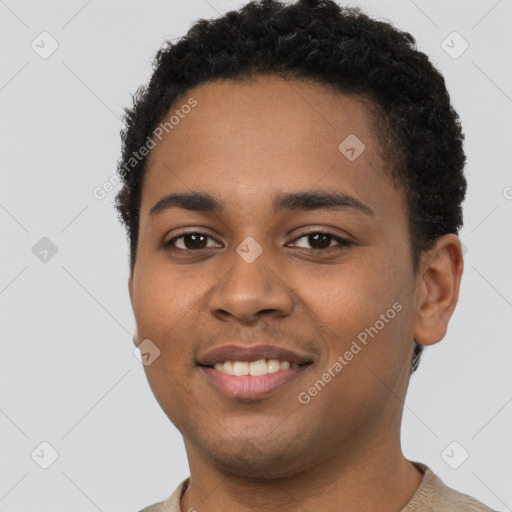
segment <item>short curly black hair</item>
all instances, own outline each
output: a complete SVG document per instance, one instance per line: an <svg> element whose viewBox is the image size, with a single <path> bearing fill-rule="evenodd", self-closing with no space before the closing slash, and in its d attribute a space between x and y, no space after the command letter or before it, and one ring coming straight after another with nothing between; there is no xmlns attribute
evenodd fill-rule
<svg viewBox="0 0 512 512"><path fill-rule="evenodd" d="M458 115L452 107L443 77L424 53L417 50L414 37L389 23L372 19L358 8L341 6L331 0L298 0L290 5L277 0L257 0L212 20L201 19L192 25L186 35L174 42L167 42L156 54L152 76L147 86L141 86L133 97L133 108L125 109L124 128L121 132L123 154L117 166L122 185L116 197L115 206L129 237L130 251L130 269L133 274L136 259L142 187L148 153L148 142L177 99L195 86L220 79L244 79L260 74L278 74L285 78L309 80L347 94L357 94L370 100L376 112L383 155L390 164L389 176L404 189L407 203L413 272L417 272L421 253L431 248L438 237L448 233L457 233L463 223L462 205L467 186L463 171L466 159L463 149L463 136ZM415 341L410 373L416 370L423 347Z"/></svg>

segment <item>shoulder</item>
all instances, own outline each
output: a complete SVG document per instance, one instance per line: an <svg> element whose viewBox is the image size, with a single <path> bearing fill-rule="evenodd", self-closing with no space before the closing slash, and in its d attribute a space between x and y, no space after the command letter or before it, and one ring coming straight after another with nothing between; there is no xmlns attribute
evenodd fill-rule
<svg viewBox="0 0 512 512"><path fill-rule="evenodd" d="M161 512L163 507L164 501L158 503L156 503L145 508L140 511L141 512Z"/></svg>
<svg viewBox="0 0 512 512"><path fill-rule="evenodd" d="M449 487L426 465L419 463L414 463L423 471L424 475L422 483L410 501L401 512L413 512L426 511L439 512L447 510L451 512L493 512L493 510L473 497L469 496Z"/></svg>
<svg viewBox="0 0 512 512"><path fill-rule="evenodd" d="M165 500L151 505L141 510L140 512L181 512L180 504L182 496L185 490L189 483L190 477L188 477L180 483L169 497Z"/></svg>
<svg viewBox="0 0 512 512"><path fill-rule="evenodd" d="M435 475L434 476L437 481L436 505L441 510L442 507L447 507L454 512L493 512L493 510L481 502L474 498L449 487Z"/></svg>

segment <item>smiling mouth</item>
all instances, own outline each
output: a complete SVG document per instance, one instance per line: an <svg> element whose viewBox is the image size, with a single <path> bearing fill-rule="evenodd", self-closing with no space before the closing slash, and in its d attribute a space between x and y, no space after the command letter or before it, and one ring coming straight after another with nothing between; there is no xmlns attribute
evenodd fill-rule
<svg viewBox="0 0 512 512"><path fill-rule="evenodd" d="M281 370L296 369L302 366L312 364L309 362L303 364L291 363L285 360L271 359L261 359L252 362L244 361L231 361L219 362L213 365L206 366L228 375L241 376L259 376L277 372Z"/></svg>
<svg viewBox="0 0 512 512"><path fill-rule="evenodd" d="M250 399L262 398L278 388L297 379L305 370L314 363L308 362L300 364L272 359L266 360L248 361L231 361L219 362L214 365L198 365L203 374L216 390L231 398Z"/></svg>

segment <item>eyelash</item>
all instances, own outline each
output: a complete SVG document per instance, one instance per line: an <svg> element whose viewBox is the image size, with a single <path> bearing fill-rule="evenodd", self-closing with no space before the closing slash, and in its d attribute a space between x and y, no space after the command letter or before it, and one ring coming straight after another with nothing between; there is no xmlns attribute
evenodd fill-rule
<svg viewBox="0 0 512 512"><path fill-rule="evenodd" d="M213 237L205 233L198 231L189 231L173 238L163 244L164 249L175 251L198 252L210 248L196 249L183 249L174 247L174 242L188 235L201 235L213 240ZM305 233L293 240L292 242L296 242L302 238L317 234L327 236L338 243L338 249L354 245L352 242L326 231L310 231L312 232ZM322 249L310 249L310 251L318 253L321 252L329 252L337 246L329 246Z"/></svg>

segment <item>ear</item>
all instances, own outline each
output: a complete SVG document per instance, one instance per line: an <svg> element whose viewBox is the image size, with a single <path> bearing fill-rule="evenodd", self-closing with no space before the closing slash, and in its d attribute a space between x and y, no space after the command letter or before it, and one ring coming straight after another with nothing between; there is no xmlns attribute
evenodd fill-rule
<svg viewBox="0 0 512 512"><path fill-rule="evenodd" d="M432 345L442 340L446 334L449 321L456 306L458 299L461 279L463 271L463 260L461 243L457 235L450 233L438 238L434 247L422 256L418 276L416 300L416 318L414 338L419 344L427 346Z"/></svg>
<svg viewBox="0 0 512 512"><path fill-rule="evenodd" d="M128 279L128 287L131 305L132 305L132 311L133 309L133 274L131 273ZM138 346L139 343L138 338L137 327L135 326L132 338L135 346Z"/></svg>
<svg viewBox="0 0 512 512"><path fill-rule="evenodd" d="M133 309L133 275L131 272L128 279L128 287L130 299L131 304Z"/></svg>

